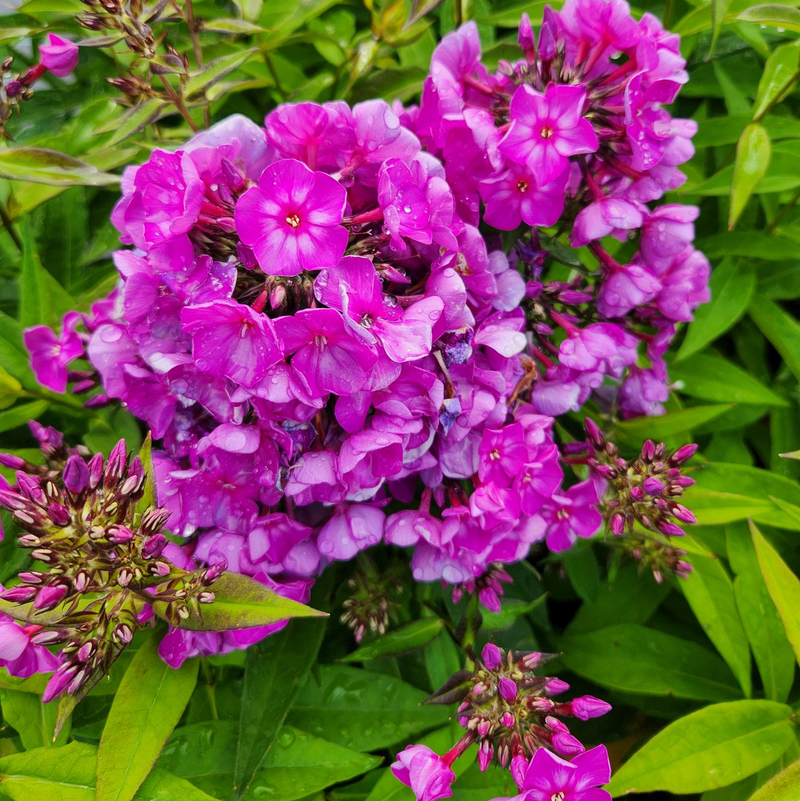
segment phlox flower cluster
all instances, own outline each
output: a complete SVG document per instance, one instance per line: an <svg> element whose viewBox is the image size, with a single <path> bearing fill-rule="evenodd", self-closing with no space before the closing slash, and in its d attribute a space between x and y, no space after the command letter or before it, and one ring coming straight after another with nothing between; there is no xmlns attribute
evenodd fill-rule
<svg viewBox="0 0 800 801"><path fill-rule="evenodd" d="M149 426L160 447L154 454L159 504L170 511L169 528L187 541L166 555L181 567L221 562L297 600L307 601L313 580L326 565L382 542L413 549L410 566L416 581L443 581L497 609L506 574L497 566L524 559L535 541L560 551L597 532L604 520L597 506L606 484L600 476L566 487L552 418L593 398L628 415L658 413L668 391L663 355L675 330L707 296L707 262L691 245L696 208L646 205L682 182L677 166L691 156L692 122L671 119L664 109L686 78L675 38L648 15L636 23L622 0L569 0L560 15L547 9L537 41L525 16L520 29L521 59L491 75L482 65L477 30L471 22L446 37L436 50L418 109L380 101L283 104L268 114L262 126L236 115L197 135L174 153L156 149L145 164L127 169L112 220L128 248L115 254L121 285L87 315L68 315L61 335L40 327L25 334L41 382L56 390L103 388L88 403L119 401ZM568 282L543 281L549 239L538 230L559 224L576 248L588 244L600 266ZM177 666L185 657L243 647L271 630L207 634L175 631L165 639L161 655ZM639 231L639 251L623 266L599 242L609 234L623 239ZM526 223L508 256L494 229L512 230ZM69 372L84 349L93 370Z"/></svg>

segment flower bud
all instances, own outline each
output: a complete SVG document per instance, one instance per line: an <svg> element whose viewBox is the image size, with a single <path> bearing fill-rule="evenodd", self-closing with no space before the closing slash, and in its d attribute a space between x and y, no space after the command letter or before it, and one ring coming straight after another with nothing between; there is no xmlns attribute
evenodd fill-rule
<svg viewBox="0 0 800 801"><path fill-rule="evenodd" d="M516 698L517 692L517 684L511 679L503 676L498 683L498 692L506 701L512 701Z"/></svg>
<svg viewBox="0 0 800 801"><path fill-rule="evenodd" d="M565 692L569 690L570 685L562 680L557 678L554 678L549 680L545 686L545 692L549 695L556 695Z"/></svg>
<svg viewBox="0 0 800 801"><path fill-rule="evenodd" d="M482 772L485 772L489 765L494 754L494 749L490 740L483 740L480 745L478 753L478 761L479 767Z"/></svg>
<svg viewBox="0 0 800 801"><path fill-rule="evenodd" d="M620 537L624 532L625 517L620 513L616 513L611 517L610 526L612 534Z"/></svg>
<svg viewBox="0 0 800 801"><path fill-rule="evenodd" d="M659 531L667 536L684 536L685 532L678 526L676 524L665 521L660 521L657 526Z"/></svg>
<svg viewBox="0 0 800 801"><path fill-rule="evenodd" d="M686 462L694 455L698 448L698 445L694 444L687 444L678 449L669 459L670 465L679 466Z"/></svg>
<svg viewBox="0 0 800 801"><path fill-rule="evenodd" d="M67 593L68 587L63 584L42 587L38 592L34 601L34 608L42 610L52 609L60 603Z"/></svg>
<svg viewBox="0 0 800 801"><path fill-rule="evenodd" d="M611 705L604 701L595 697L587 695L576 698L572 700L569 706L573 715L581 720L586 720L604 715L612 709Z"/></svg>
<svg viewBox="0 0 800 801"><path fill-rule="evenodd" d="M496 670L501 664L503 656L503 652L493 643L487 643L482 650L481 655L482 660L486 668L490 670Z"/></svg>
<svg viewBox="0 0 800 801"><path fill-rule="evenodd" d="M664 487L661 481L657 478L652 476L645 479L643 486L644 492L652 496L657 496L662 494Z"/></svg>
<svg viewBox="0 0 800 801"><path fill-rule="evenodd" d="M42 699L42 703L48 703L65 690L72 680L78 670L78 666L67 662L57 669L46 686Z"/></svg>
<svg viewBox="0 0 800 801"><path fill-rule="evenodd" d="M64 485L70 492L76 495L82 492L86 487L89 482L89 469L84 459L77 455L73 455L68 458L62 474Z"/></svg>
<svg viewBox="0 0 800 801"><path fill-rule="evenodd" d="M26 462L24 459L9 453L0 453L0 465L1 465L9 469L18 470L24 469Z"/></svg>
<svg viewBox="0 0 800 801"><path fill-rule="evenodd" d="M695 515L688 509L680 504L675 504L671 506L671 513L677 518L683 522L689 524L693 524L697 522Z"/></svg>
<svg viewBox="0 0 800 801"><path fill-rule="evenodd" d="M38 591L36 587L22 586L18 586L0 592L0 598L3 600L15 603L24 603L29 601L36 595Z"/></svg>
<svg viewBox="0 0 800 801"><path fill-rule="evenodd" d="M573 735L566 733L557 733L552 738L552 744L555 751L562 756L569 757L575 756L585 751L584 746Z"/></svg>

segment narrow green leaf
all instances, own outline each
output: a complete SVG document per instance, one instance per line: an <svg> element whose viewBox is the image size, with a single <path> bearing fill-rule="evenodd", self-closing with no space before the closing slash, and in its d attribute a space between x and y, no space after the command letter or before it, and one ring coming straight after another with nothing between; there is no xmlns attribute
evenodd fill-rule
<svg viewBox="0 0 800 801"><path fill-rule="evenodd" d="M196 685L199 662L188 659L178 671L167 665L158 654L159 637L151 637L139 649L124 676L111 708L101 738L97 755L97 780L96 801L131 801L150 772L170 734L179 721Z"/></svg>
<svg viewBox="0 0 800 801"><path fill-rule="evenodd" d="M216 631L235 630L262 626L295 617L324 617L328 615L279 595L264 585L245 575L225 571L212 587L216 597L214 603L202 606L202 620L192 617L181 621L180 628L192 631ZM153 604L154 613L167 620L165 604L157 602Z"/></svg>
<svg viewBox="0 0 800 801"><path fill-rule="evenodd" d="M48 149L33 147L15 147L0 151L0 177L25 182L31 182L63 187L70 186L102 186L118 184L121 180L118 176L104 172L74 157Z"/></svg>
<svg viewBox="0 0 800 801"><path fill-rule="evenodd" d="M216 59L204 65L202 69L188 79L184 88L185 97L190 98L197 96L221 80L227 75L245 63L254 53L258 52L258 48L250 48L245 50L237 50L229 54Z"/></svg>
<svg viewBox="0 0 800 801"><path fill-rule="evenodd" d="M366 751L387 747L408 739L414 734L445 724L451 711L441 706L420 706L428 694L393 677L347 666L321 666L318 678L311 676L300 692L286 719L288 723L315 735L349 748Z"/></svg>
<svg viewBox="0 0 800 801"><path fill-rule="evenodd" d="M741 21L773 26L782 29L800 32L800 10L788 5L774 3L753 6L739 14L736 18Z"/></svg>
<svg viewBox="0 0 800 801"><path fill-rule="evenodd" d="M695 313L695 319L688 327L686 335L675 359L676 363L700 351L707 345L732 327L746 311L756 284L756 276L751 262L747 260L726 259L712 270L710 281L711 302L700 306Z"/></svg>
<svg viewBox="0 0 800 801"><path fill-rule="evenodd" d="M381 758L349 749L317 738L287 725L278 733L275 744L260 767L249 790L243 796L246 801L257 801L268 798L272 801L293 801L316 794L333 784L346 781L370 770L380 764ZM230 799L239 730L235 721L218 720L191 724L176 730L165 748L158 765L219 799Z"/></svg>
<svg viewBox="0 0 800 801"><path fill-rule="evenodd" d="M245 19L227 18L219 18L205 21L203 26L204 30L227 34L246 34L263 33L267 30Z"/></svg>
<svg viewBox="0 0 800 801"><path fill-rule="evenodd" d="M738 614L732 582L719 560L697 557L692 560L692 571L686 579L680 582L680 588L706 634L725 660L737 678L746 697L750 697L752 692L750 651L744 630Z"/></svg>
<svg viewBox="0 0 800 801"><path fill-rule="evenodd" d="M766 586L782 620L787 637L794 650L796 657L800 663L800 581L786 564L775 549L763 536L755 524L751 521L750 528L759 564Z"/></svg>
<svg viewBox="0 0 800 801"><path fill-rule="evenodd" d="M718 417L731 409L733 405L727 404L719 404L692 407L673 412L657 417L642 417L620 422L615 427L615 433L626 442L639 446L646 438L651 438L657 441L667 439L676 435L685 434L693 429Z"/></svg>
<svg viewBox="0 0 800 801"><path fill-rule="evenodd" d="M769 136L765 128L754 122L745 128L737 145L730 196L730 207L728 229L732 230L759 181L763 178L769 165L771 154L771 146Z"/></svg>
<svg viewBox="0 0 800 801"><path fill-rule="evenodd" d="M91 744L73 742L63 747L37 749L0 758L0 783L3 795L14 801L95 801L95 782L97 763L97 749ZM157 767L150 774L140 789L133 797L133 801L216 801L212 797L183 779L177 777Z"/></svg>
<svg viewBox="0 0 800 801"><path fill-rule="evenodd" d="M146 478L145 488L142 496L137 505L137 511L143 512L152 506L156 506L157 502L156 491L157 492L155 471L153 463L152 452L152 434L149 430L138 454L143 466Z"/></svg>
<svg viewBox="0 0 800 801"><path fill-rule="evenodd" d="M750 801L796 801L800 796L800 760L796 760L772 778L751 796Z"/></svg>
<svg viewBox="0 0 800 801"><path fill-rule="evenodd" d="M461 669L462 665L461 661L462 657L457 646L448 632L444 632L436 638L424 649L423 655L431 689L434 690L442 686L449 677Z"/></svg>
<svg viewBox="0 0 800 801"><path fill-rule="evenodd" d="M270 636L248 649L246 661L239 735L235 758L234 785L239 799L252 784L258 770L271 748L289 710L315 661L325 630L325 620L298 621L293 619L283 631Z"/></svg>
<svg viewBox="0 0 800 801"><path fill-rule="evenodd" d="M726 664L709 650L695 643L655 630L632 624L618 624L583 634L568 635L562 643L563 661L570 670L605 687L625 692L713 701L728 700L741 697L741 691Z"/></svg>
<svg viewBox="0 0 800 801"><path fill-rule="evenodd" d="M501 631L509 629L519 617L530 613L546 601L546 596L544 593L528 602L512 598L504 599L500 612L482 611L481 630L488 632Z"/></svg>
<svg viewBox="0 0 800 801"><path fill-rule="evenodd" d="M791 707L766 700L743 700L709 706L683 717L667 726L638 751L616 772L607 788L614 797L632 792L646 792L661 790L673 793L697 793L734 783L760 770L775 761L794 741Z"/></svg>
<svg viewBox="0 0 800 801"><path fill-rule="evenodd" d="M342 662L360 662L379 657L397 656L424 647L438 636L443 631L444 623L439 617L430 617L408 623L380 637L376 640L361 647L341 659Z"/></svg>
<svg viewBox="0 0 800 801"><path fill-rule="evenodd" d="M19 733L23 745L26 750L38 748L64 745L69 738L69 727L64 727L54 743L53 738L57 709L55 704L43 704L40 697L31 693L17 690L2 689L0 693L0 706L2 706L3 719Z"/></svg>
<svg viewBox="0 0 800 801"><path fill-rule="evenodd" d="M118 119L114 121L113 134L106 144L107 148L116 145L145 128L150 124L157 121L168 114L175 113L175 107L169 102L156 98L150 98L128 110Z"/></svg>
<svg viewBox="0 0 800 801"><path fill-rule="evenodd" d="M711 0L712 36L708 54L708 58L710 58L714 50L731 0Z"/></svg>
<svg viewBox="0 0 800 801"><path fill-rule="evenodd" d="M25 424L30 420L39 418L49 407L50 403L44 400L40 400L29 403L14 406L14 407L0 413L0 433L11 430Z"/></svg>
<svg viewBox="0 0 800 801"><path fill-rule="evenodd" d="M781 99L797 80L800 67L800 47L796 41L776 48L768 58L760 81L753 111L753 118L757 122L766 114L773 105Z"/></svg>
<svg viewBox="0 0 800 801"><path fill-rule="evenodd" d="M749 315L764 335L779 353L792 373L800 380L800 324L777 304L760 295L756 294L752 299L748 308Z"/></svg>

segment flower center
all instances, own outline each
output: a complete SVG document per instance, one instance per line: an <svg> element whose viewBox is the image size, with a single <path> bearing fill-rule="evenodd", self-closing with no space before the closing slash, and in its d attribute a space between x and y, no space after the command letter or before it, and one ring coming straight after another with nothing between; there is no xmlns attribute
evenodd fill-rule
<svg viewBox="0 0 800 801"><path fill-rule="evenodd" d="M360 324L361 326L368 329L372 327L373 323L374 322L370 314L366 314L361 317Z"/></svg>
<svg viewBox="0 0 800 801"><path fill-rule="evenodd" d="M569 520L570 515L567 509L561 509L556 512L556 518L560 520Z"/></svg>
<svg viewBox="0 0 800 801"><path fill-rule="evenodd" d="M287 224L293 228L298 228L301 222L299 215L296 212L289 215L287 215L285 219Z"/></svg>
<svg viewBox="0 0 800 801"><path fill-rule="evenodd" d="M553 135L554 131L550 126L545 126L541 128L540 133L541 138L546 139L550 139Z"/></svg>
<svg viewBox="0 0 800 801"><path fill-rule="evenodd" d="M550 801L562 801L565 797L565 793L561 791L558 792L553 794L552 793Z"/></svg>
<svg viewBox="0 0 800 801"><path fill-rule="evenodd" d="M517 184L517 188L520 193L523 193L527 191L528 187L528 183L524 180L520 180Z"/></svg>
<svg viewBox="0 0 800 801"><path fill-rule="evenodd" d="M494 461L495 460L499 460L501 457L498 449L494 449L489 455L490 460Z"/></svg>

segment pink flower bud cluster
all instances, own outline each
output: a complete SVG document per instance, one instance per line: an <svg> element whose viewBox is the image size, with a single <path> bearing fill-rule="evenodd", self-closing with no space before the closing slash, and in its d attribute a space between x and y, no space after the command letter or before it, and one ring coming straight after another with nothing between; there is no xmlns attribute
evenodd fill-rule
<svg viewBox="0 0 800 801"><path fill-rule="evenodd" d="M411 745L398 755L398 762L391 766L395 776L414 790L417 801L432 801L453 795L451 787L456 778L450 766L472 745L477 745L477 760L481 771L485 771L493 760L510 770L520 790L524 789L532 760L543 761L537 754L542 751L549 755L544 761L564 762L566 758L594 754L598 749L588 752L563 721L564 716L585 720L606 714L611 708L610 704L591 696L582 696L567 702L558 702L552 697L568 691L569 685L557 678L536 676L535 670L554 655L506 652L490 642L483 649L474 671L455 674L429 701L436 703L448 703L460 700L458 719L467 732L450 751L441 757L422 745Z"/></svg>

